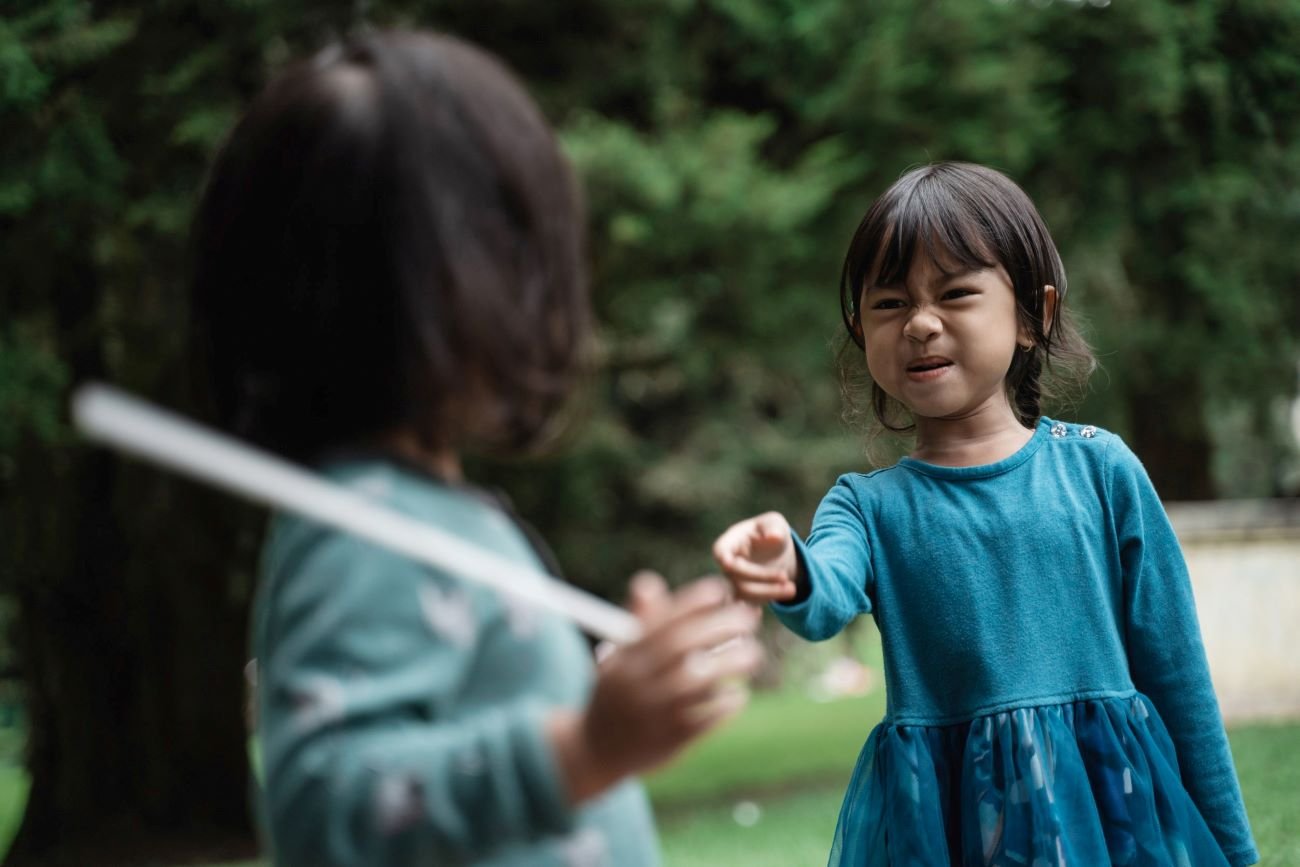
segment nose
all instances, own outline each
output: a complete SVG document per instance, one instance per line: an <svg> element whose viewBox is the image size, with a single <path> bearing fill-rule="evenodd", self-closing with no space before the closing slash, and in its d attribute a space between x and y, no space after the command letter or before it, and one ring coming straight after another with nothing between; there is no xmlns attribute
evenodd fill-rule
<svg viewBox="0 0 1300 867"><path fill-rule="evenodd" d="M925 305L917 305L909 316L903 330L904 336L918 343L924 343L936 336L942 331L942 323L939 317Z"/></svg>

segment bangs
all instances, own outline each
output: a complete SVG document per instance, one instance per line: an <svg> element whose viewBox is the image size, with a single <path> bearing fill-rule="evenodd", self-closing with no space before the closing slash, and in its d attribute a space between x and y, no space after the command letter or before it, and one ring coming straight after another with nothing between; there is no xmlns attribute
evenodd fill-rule
<svg viewBox="0 0 1300 867"><path fill-rule="evenodd" d="M971 172L965 167L941 164L910 172L876 200L859 225L847 252L841 277L841 308L844 324L856 343L862 345L858 306L862 291L869 285L892 287L902 286L918 256L927 257L944 275L1002 266L1015 275L1021 256L1008 255L1007 239L1024 234L1011 227L1015 220L1007 218L1017 209L1009 207L982 172Z"/></svg>
<svg viewBox="0 0 1300 867"><path fill-rule="evenodd" d="M944 274L995 267L998 263L995 237L969 196L963 195L937 175L917 173L901 182L876 201L860 225L847 254L842 279L842 306L846 324L856 336L859 298L867 284L894 288L904 283L918 255L926 257Z"/></svg>
<svg viewBox="0 0 1300 867"><path fill-rule="evenodd" d="M873 245L868 238L867 250L874 250L874 255L861 257L861 272L854 281L859 293L868 284L894 288L904 283L918 255L927 258L945 275L994 267L998 264L991 247L991 240L975 215L947 191L936 185L918 184L911 194L901 201L879 233L879 238Z"/></svg>
<svg viewBox="0 0 1300 867"><path fill-rule="evenodd" d="M859 307L865 288L901 288L921 256L946 276L999 267L1005 270L1014 294L1018 324L1031 341L1017 352L1006 375L1006 387L1018 420L1030 428L1040 415L1045 373L1074 384L1079 394L1096 364L1087 343L1063 310L1068 288L1063 263L1043 219L1025 192L1002 172L972 163L940 162L909 170L874 201L857 227L844 260L839 287L841 312L848 335L860 350L866 348ZM872 414L883 429L897 432L910 429L905 408L872 382ZM1047 304L1048 290L1054 293L1055 304Z"/></svg>

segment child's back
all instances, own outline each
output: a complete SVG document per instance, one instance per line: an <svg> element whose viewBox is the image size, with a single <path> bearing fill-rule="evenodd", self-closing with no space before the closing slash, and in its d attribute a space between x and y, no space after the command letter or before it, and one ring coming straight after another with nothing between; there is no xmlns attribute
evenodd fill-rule
<svg viewBox="0 0 1300 867"><path fill-rule="evenodd" d="M365 34L284 70L254 101L219 154L196 219L193 300L198 348L211 375L217 414L234 431L409 515L536 570L542 561L507 510L464 482L460 457L464 449L519 451L546 440L584 362L589 319L580 196L554 135L529 97L497 61L447 36L395 32ZM276 864L333 867L424 864L646 866L658 861L649 808L632 775L654 767L744 706L738 683L759 663L752 613L728 602L722 581L698 582L670 595L657 575L633 583L632 600L644 633L596 666L574 626L354 538L294 517L278 516L267 541L256 608L257 732L264 761L264 817Z"/></svg>
<svg viewBox="0 0 1300 867"><path fill-rule="evenodd" d="M484 588L423 567L388 551L291 515L275 520L264 554L253 636L254 653L261 661L259 715L265 773L275 783L267 790L267 815L274 818L274 838L280 859L293 864L461 863L472 853L489 853L482 865L648 865L657 863L653 822L641 787L630 781L571 812L543 732L548 708L580 706L593 688L588 646L568 624ZM448 485L408 465L377 454L327 461L324 469L331 479L398 511L528 567L544 568L526 537L499 504L465 487ZM349 833L360 823L371 826L372 833Z"/></svg>

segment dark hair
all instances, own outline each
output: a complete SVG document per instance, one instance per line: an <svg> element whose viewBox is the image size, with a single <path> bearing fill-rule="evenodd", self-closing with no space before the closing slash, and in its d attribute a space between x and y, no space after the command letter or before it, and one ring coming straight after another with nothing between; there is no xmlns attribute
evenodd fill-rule
<svg viewBox="0 0 1300 867"><path fill-rule="evenodd" d="M1081 388L1097 364L1065 305L1067 285L1063 263L1045 224L1029 197L1009 178L996 170L969 163L941 162L914 169L904 174L871 205L852 238L843 267L840 286L841 315L850 337L860 348L864 345L858 305L865 285L896 286L904 283L918 253L945 271L991 268L1001 264L1011 279L1020 323L1031 332L1033 346L1016 351L1005 378L1009 401L1020 423L1031 428L1041 415L1045 371ZM871 391L872 412L880 426L893 431L909 430L911 425L894 423L890 414L896 403L873 381ZM1044 286L1055 286L1058 297L1052 321L1045 321Z"/></svg>
<svg viewBox="0 0 1300 867"><path fill-rule="evenodd" d="M192 306L197 358L220 422L237 433L299 461L324 451L409 425L428 446L475 445L508 450L528 448L543 439L582 367L589 331L582 206L576 184L549 125L504 65L482 51L447 36L404 32L364 33L283 71L253 102L216 159L193 226Z"/></svg>

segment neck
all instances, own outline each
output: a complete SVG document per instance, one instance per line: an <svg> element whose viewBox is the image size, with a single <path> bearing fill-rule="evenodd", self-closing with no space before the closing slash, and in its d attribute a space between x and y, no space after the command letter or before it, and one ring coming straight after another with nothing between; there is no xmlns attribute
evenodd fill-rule
<svg viewBox="0 0 1300 867"><path fill-rule="evenodd" d="M948 466L975 466L996 462L1012 455L1027 443L1033 436L1033 431L1024 427L1017 419L1009 405L1004 402L1000 405L985 406L965 416L945 418L916 417L916 445L912 453L913 458L930 463Z"/></svg>
<svg viewBox="0 0 1300 867"><path fill-rule="evenodd" d="M400 456L418 465L435 476L447 482L456 483L462 482L464 478L459 452L451 448L431 448L422 442L412 429L400 429L382 437L380 441L382 446L390 449Z"/></svg>

